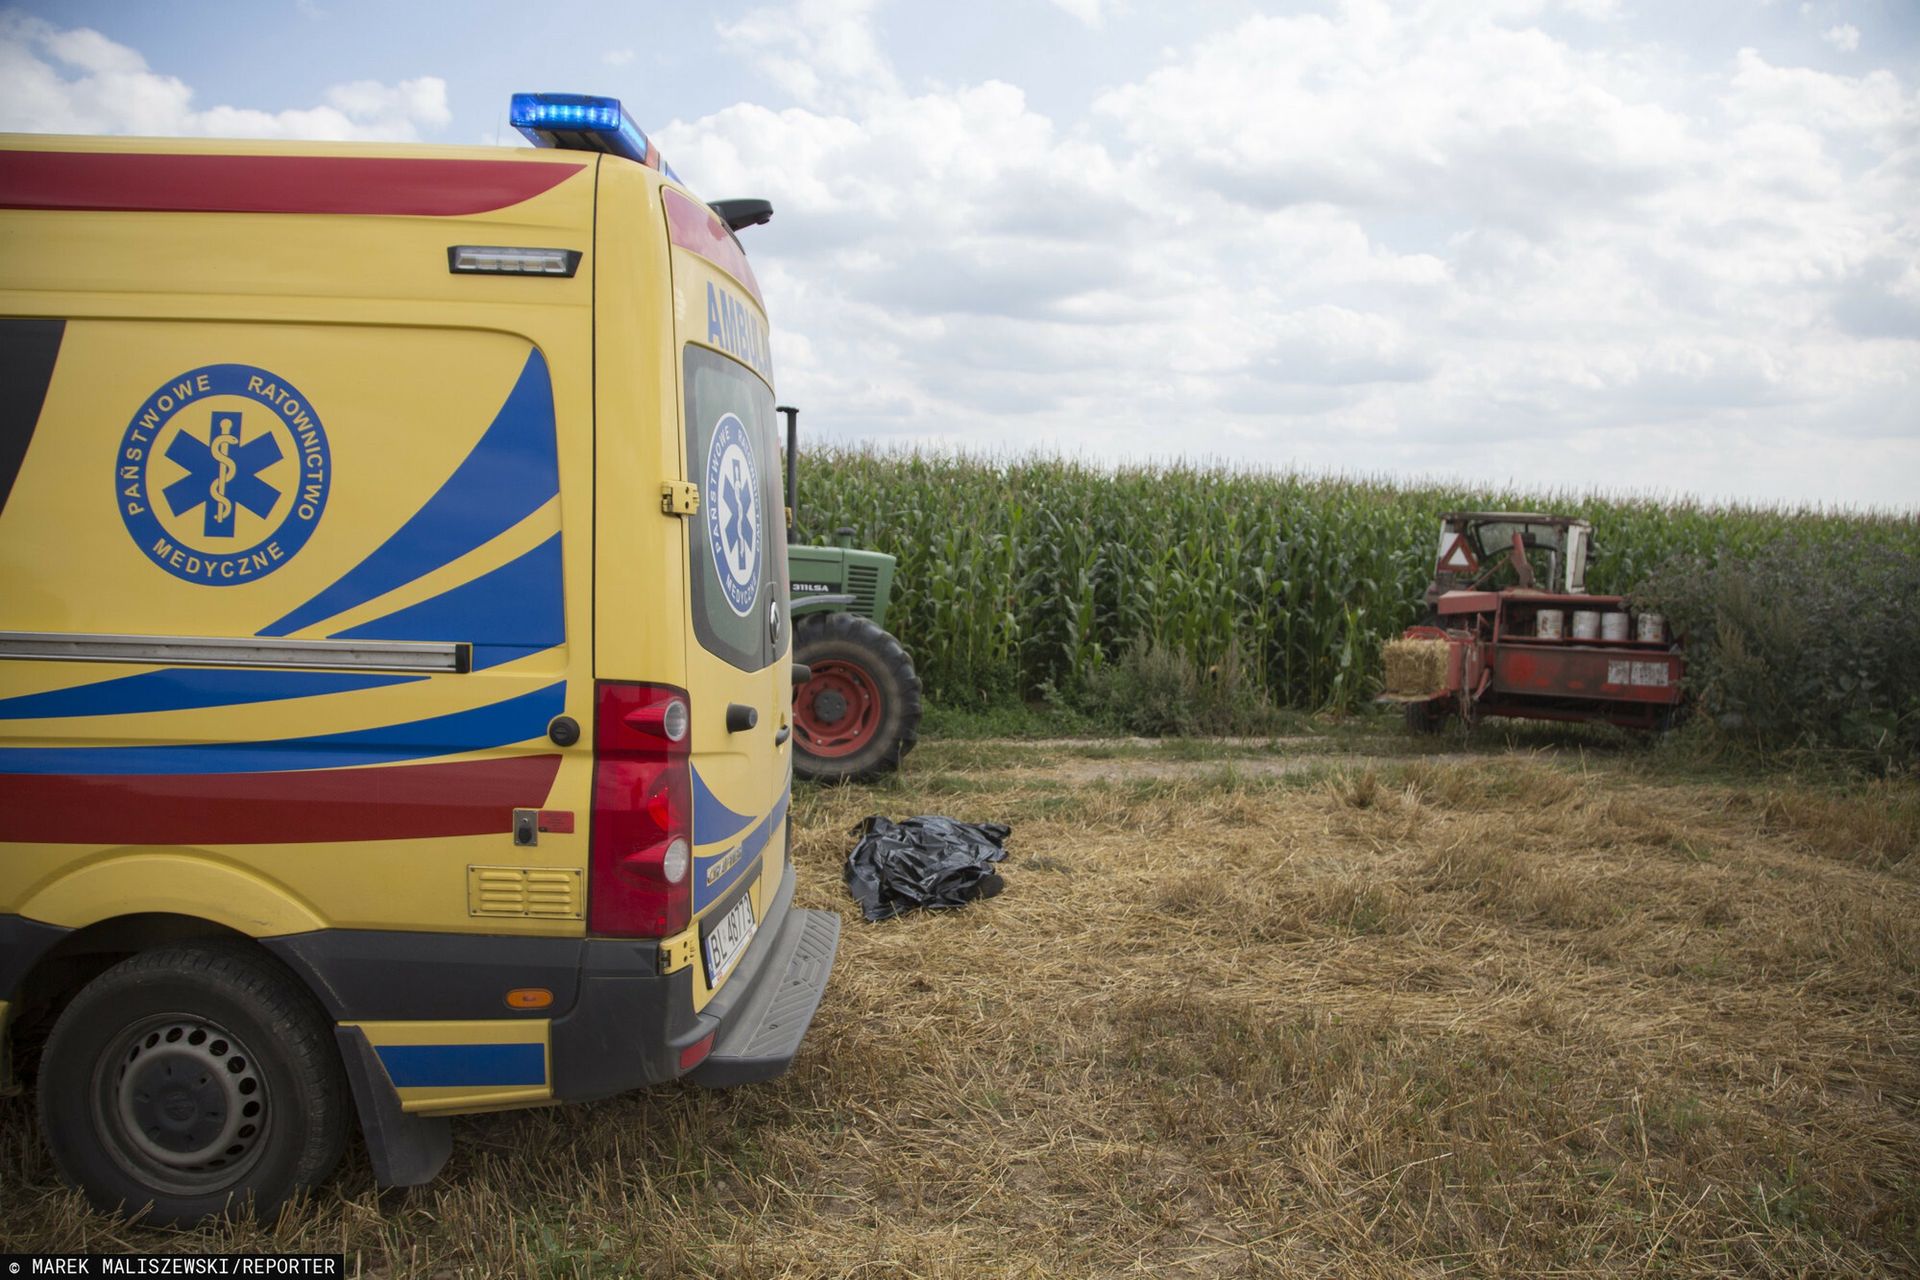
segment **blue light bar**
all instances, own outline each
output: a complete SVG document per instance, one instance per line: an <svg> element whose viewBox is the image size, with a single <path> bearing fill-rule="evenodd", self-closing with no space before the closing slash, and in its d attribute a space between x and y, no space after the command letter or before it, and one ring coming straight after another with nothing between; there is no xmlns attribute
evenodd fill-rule
<svg viewBox="0 0 1920 1280"><path fill-rule="evenodd" d="M626 113L618 99L588 95L553 93L517 93L511 98L510 119L512 126L537 146L615 154L672 175L658 151Z"/></svg>

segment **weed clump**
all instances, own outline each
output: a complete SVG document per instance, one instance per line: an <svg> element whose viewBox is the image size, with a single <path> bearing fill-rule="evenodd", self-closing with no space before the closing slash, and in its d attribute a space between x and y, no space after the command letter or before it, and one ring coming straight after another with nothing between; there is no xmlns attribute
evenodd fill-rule
<svg viewBox="0 0 1920 1280"><path fill-rule="evenodd" d="M1246 662L1237 644L1229 644L1218 662L1203 667L1186 649L1142 636L1115 661L1090 677L1080 710L1104 717L1117 729L1149 737L1274 733L1283 720L1283 713L1269 702L1255 672Z"/></svg>

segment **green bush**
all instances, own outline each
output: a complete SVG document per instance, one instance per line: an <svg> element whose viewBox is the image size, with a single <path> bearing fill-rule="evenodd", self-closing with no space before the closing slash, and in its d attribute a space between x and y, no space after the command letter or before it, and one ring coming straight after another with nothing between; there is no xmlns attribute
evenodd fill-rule
<svg viewBox="0 0 1920 1280"><path fill-rule="evenodd" d="M1103 713L1119 728L1145 736L1182 736L1200 732L1198 701L1202 687L1197 668L1185 653L1148 638L1132 647L1119 662L1094 674L1086 683L1083 706Z"/></svg>
<svg viewBox="0 0 1920 1280"><path fill-rule="evenodd" d="M1869 542L1848 549L1783 538L1749 555L1675 557L1651 575L1634 602L1660 610L1688 644L1690 691L1712 734L1764 752L1799 747L1859 754L1882 761L1920 760L1920 557L1908 549Z"/></svg>

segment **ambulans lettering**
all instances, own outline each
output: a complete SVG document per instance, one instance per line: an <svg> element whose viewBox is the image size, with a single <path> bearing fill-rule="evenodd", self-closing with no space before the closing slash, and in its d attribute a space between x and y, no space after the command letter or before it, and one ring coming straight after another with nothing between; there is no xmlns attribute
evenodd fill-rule
<svg viewBox="0 0 1920 1280"><path fill-rule="evenodd" d="M115 458L116 501L130 537L151 562L180 578L203 585L235 585L266 576L303 548L324 511L331 482L330 452L324 428L308 401L289 383L266 370L239 364L218 364L195 369L165 382L133 413Z"/></svg>
<svg viewBox="0 0 1920 1280"><path fill-rule="evenodd" d="M708 342L752 367L766 377L771 377L771 358L766 325L753 309L724 289L707 283Z"/></svg>

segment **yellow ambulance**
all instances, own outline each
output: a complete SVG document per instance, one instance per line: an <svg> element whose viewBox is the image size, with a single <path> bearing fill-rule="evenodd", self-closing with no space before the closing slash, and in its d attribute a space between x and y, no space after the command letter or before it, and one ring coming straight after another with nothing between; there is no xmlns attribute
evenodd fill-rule
<svg viewBox="0 0 1920 1280"><path fill-rule="evenodd" d="M701 202L682 185L615 100L572 95L516 95L511 118L537 150L0 137L0 1088L34 1079L43 1134L59 1168L100 1205L176 1223L248 1207L261 1215L329 1175L356 1120L382 1184L423 1183L445 1162L451 1114L598 1097L677 1077L716 1087L765 1079L787 1068L816 1009L838 944L838 915L792 908L789 587L767 328L759 288L734 231L769 216L764 201Z"/></svg>

